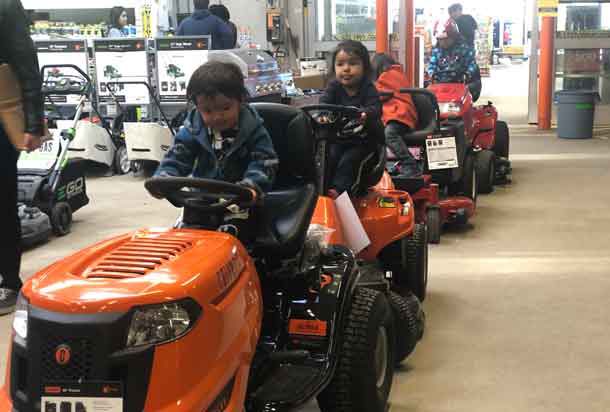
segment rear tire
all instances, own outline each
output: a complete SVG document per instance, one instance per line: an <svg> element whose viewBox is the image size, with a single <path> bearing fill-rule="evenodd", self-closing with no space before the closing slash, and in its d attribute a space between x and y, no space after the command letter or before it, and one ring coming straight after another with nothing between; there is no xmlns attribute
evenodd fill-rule
<svg viewBox="0 0 610 412"><path fill-rule="evenodd" d="M496 175L495 165L496 163L496 156L494 152L489 150L483 150L476 155L476 169L478 181L478 191L483 194L488 194L493 192Z"/></svg>
<svg viewBox="0 0 610 412"><path fill-rule="evenodd" d="M51 222L53 233L57 236L64 236L70 233L71 229L72 219L72 210L70 206L67 202L58 202L53 206L51 214Z"/></svg>
<svg viewBox="0 0 610 412"><path fill-rule="evenodd" d="M395 364L398 365L404 361L408 356L412 354L417 344L423 335L425 326L425 316L419 300L413 294L409 293L405 298L393 292L390 293L390 304L394 315L396 335Z"/></svg>
<svg viewBox="0 0 610 412"><path fill-rule="evenodd" d="M115 172L120 175L124 175L128 173L132 170L132 165L128 158L128 154L127 149L125 145L120 145L117 149L115 153L114 166Z"/></svg>
<svg viewBox="0 0 610 412"><path fill-rule="evenodd" d="M426 222L428 229L428 242L431 244L439 244L441 239L442 225L442 220L440 208L436 207L432 207L427 210L427 218Z"/></svg>
<svg viewBox="0 0 610 412"><path fill-rule="evenodd" d="M495 138L495 142L493 150L497 157L509 159L510 141L510 134L508 126L506 122L502 121L496 121Z"/></svg>
<svg viewBox="0 0 610 412"><path fill-rule="evenodd" d="M355 293L345 320L337 351L338 363L335 373L330 383L317 397L321 412L386 412L388 408L388 400L392 384L394 369L395 337L394 320L391 308L385 295L377 291L359 287Z"/></svg>
<svg viewBox="0 0 610 412"><path fill-rule="evenodd" d="M452 184L449 191L451 195L455 195L464 196L472 199L475 203L478 195L478 181L475 164L475 158L472 152L469 151L466 155L464 160L462 176L459 181L454 184Z"/></svg>

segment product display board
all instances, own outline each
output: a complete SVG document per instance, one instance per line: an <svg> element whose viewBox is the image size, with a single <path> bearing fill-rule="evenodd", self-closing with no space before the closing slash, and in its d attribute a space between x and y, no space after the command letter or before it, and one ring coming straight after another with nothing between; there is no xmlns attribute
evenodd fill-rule
<svg viewBox="0 0 610 412"><path fill-rule="evenodd" d="M186 100L186 91L188 83L195 70L208 61L208 51L211 47L211 40L210 36L205 36L201 37L184 37L158 38L156 41L158 91L161 103L184 103Z"/></svg>
<svg viewBox="0 0 610 412"><path fill-rule="evenodd" d="M97 90L100 103L105 104L111 104L115 102L126 105L146 105L150 103L150 98L148 90L144 85L125 84L121 82L149 82L148 73L148 66L146 46L146 39L114 39L110 40L94 40L94 52L96 64Z"/></svg>
<svg viewBox="0 0 610 412"><path fill-rule="evenodd" d="M40 69L45 66L62 65L68 64L76 66L85 73L88 73L88 59L86 42L83 40L58 40L54 41L39 41L35 42ZM70 68L61 67L53 69L47 68L43 74L45 83L50 83L63 81L67 81L71 79L78 80L82 79L78 72ZM77 105L80 99L79 95L61 95L49 97L56 105Z"/></svg>

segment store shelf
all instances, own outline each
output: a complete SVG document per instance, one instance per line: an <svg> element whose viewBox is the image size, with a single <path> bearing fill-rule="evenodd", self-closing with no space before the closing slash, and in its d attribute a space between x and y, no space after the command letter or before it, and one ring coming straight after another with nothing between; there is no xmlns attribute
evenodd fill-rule
<svg viewBox="0 0 610 412"><path fill-rule="evenodd" d="M54 9L52 10L67 9L109 9L117 5L117 0L98 0L94 2L84 2L81 0L56 0L52 1L46 0L22 0L22 3L25 9L32 10L47 10ZM121 0L120 5L127 8L133 8L141 6L144 2L141 0Z"/></svg>

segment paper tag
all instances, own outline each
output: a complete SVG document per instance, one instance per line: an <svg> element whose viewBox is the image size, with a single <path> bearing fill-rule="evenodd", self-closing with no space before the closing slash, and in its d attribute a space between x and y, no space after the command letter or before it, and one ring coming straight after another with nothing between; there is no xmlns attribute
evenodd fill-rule
<svg viewBox="0 0 610 412"><path fill-rule="evenodd" d="M115 104L109 104L106 106L107 114L107 115L112 117L117 115L117 108Z"/></svg>
<svg viewBox="0 0 610 412"><path fill-rule="evenodd" d="M335 203L347 245L355 254L359 253L371 244L371 242L361 222L359 217L347 192L345 192L335 200Z"/></svg>
<svg viewBox="0 0 610 412"><path fill-rule="evenodd" d="M432 170L437 170L457 168L459 166L458 159L455 137L442 137L440 138L431 138L426 140L426 147L429 169Z"/></svg>
<svg viewBox="0 0 610 412"><path fill-rule="evenodd" d="M69 383L47 384L43 385L43 395L41 399L41 412L62 412L66 411L77 412L123 412L123 401L122 384L111 382L109 383Z"/></svg>

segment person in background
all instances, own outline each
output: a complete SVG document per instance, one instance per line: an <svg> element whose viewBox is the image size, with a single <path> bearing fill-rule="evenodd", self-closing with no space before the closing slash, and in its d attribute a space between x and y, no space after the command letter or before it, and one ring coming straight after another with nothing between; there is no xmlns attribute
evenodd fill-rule
<svg viewBox="0 0 610 412"><path fill-rule="evenodd" d="M220 18L210 13L209 8L209 0L194 0L193 4L195 9L192 15L186 18L179 26L176 34L179 36L200 36L211 35L212 41L212 49L217 50L230 49L234 47L233 39L233 35L229 26Z"/></svg>
<svg viewBox="0 0 610 412"><path fill-rule="evenodd" d="M238 33L237 26L229 19L231 18L230 13L228 9L225 5L220 4L210 5L209 8L210 13L218 17L224 21L229 27L233 35L231 43L231 48L236 48L237 46Z"/></svg>
<svg viewBox="0 0 610 412"><path fill-rule="evenodd" d="M475 43L476 31L478 29L478 25L476 21L472 16L467 14L463 14L463 8L461 4L457 3L450 6L448 10L451 18L456 22L460 33L464 39L466 44L472 47L475 47Z"/></svg>
<svg viewBox="0 0 610 412"><path fill-rule="evenodd" d="M124 37L128 35L127 34L124 29L128 22L128 17L127 12L125 8L120 6L116 6L111 9L110 14L110 24L108 33L107 37L112 38Z"/></svg>
<svg viewBox="0 0 610 412"><path fill-rule="evenodd" d="M481 84L480 71L476 61L474 48L467 46L460 34L457 25L451 18L444 27L444 31L437 35L438 44L433 50L428 67L427 72L431 81L439 83L446 83L467 82L474 101L476 101L481 94Z"/></svg>
<svg viewBox="0 0 610 412"><path fill-rule="evenodd" d="M368 49L358 41L348 40L339 43L332 56L332 65L335 79L331 81L320 99L320 103L357 107L363 110L363 119L366 125L367 135L363 143L334 143L330 148L329 165L332 175L327 195L335 199L345 192L352 196L358 183L358 178L362 164L384 144L385 138L381 121L382 104L376 88L371 79L372 71Z"/></svg>
<svg viewBox="0 0 610 412"><path fill-rule="evenodd" d="M22 102L25 118L25 133L24 140L25 148L30 151L40 147L43 133L43 99L41 91L42 86L37 55L32 41L29 35L29 27L23 7L20 0L2 0L0 4L0 31L3 41L0 51L0 64L10 65L20 83L22 91ZM21 249L20 244L20 223L17 207L17 162L19 153L12 144L3 128L0 125L0 194L0 242L1 246L0 251L0 316L14 311L18 295L22 285L20 278Z"/></svg>
<svg viewBox="0 0 610 412"><path fill-rule="evenodd" d="M388 149L395 155L398 160L395 167L402 177L415 177L422 174L423 168L406 145L402 137L417 128L418 117L417 110L410 94L406 93L400 93L400 89L409 88L409 83L400 66L390 55L379 53L372 58L372 67L377 89L381 95L383 105L382 120L385 127L385 138ZM390 93L392 97L383 95L384 93Z"/></svg>

